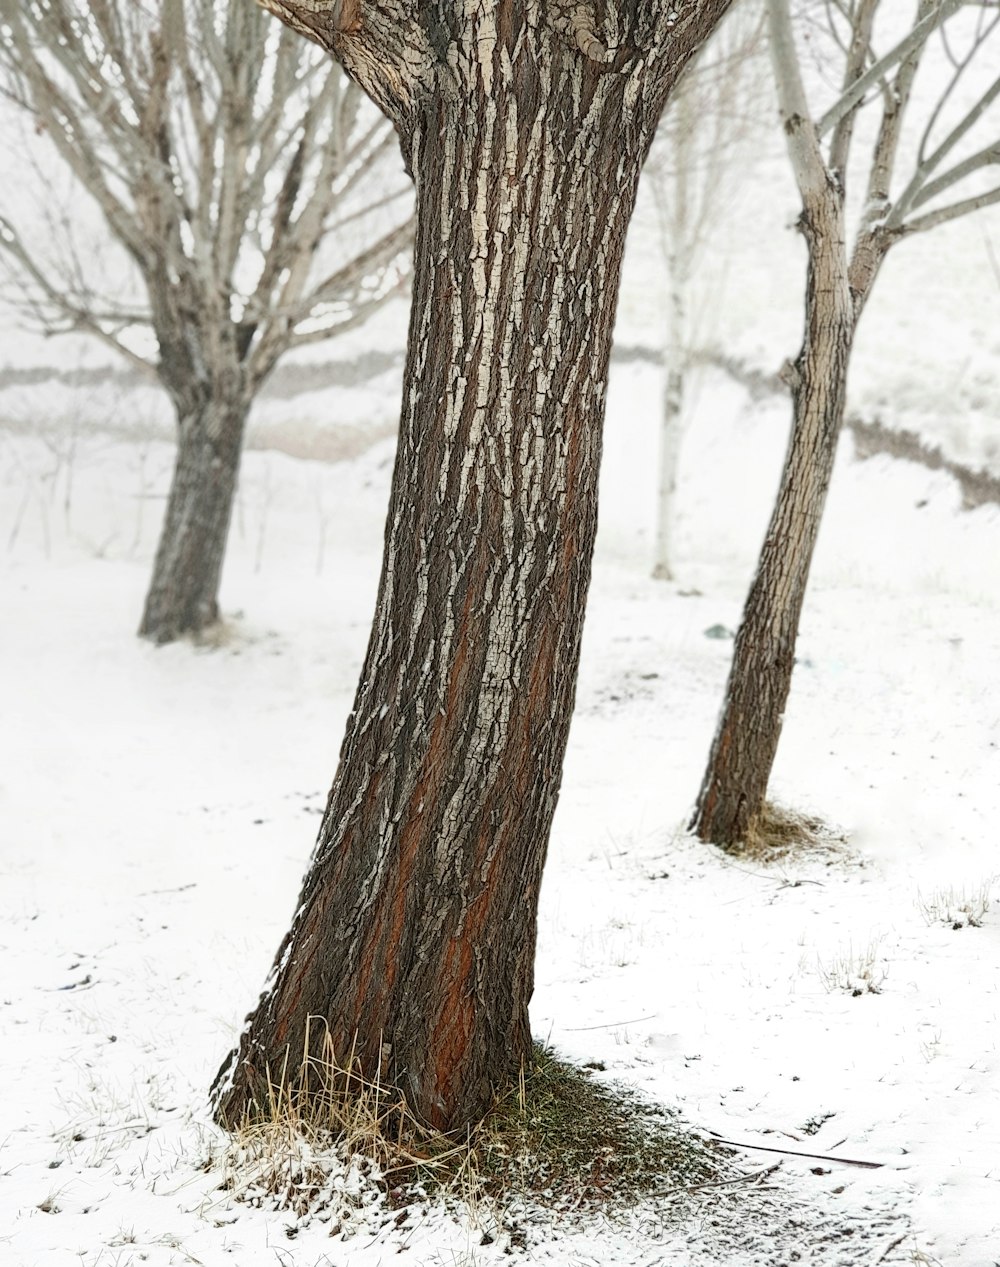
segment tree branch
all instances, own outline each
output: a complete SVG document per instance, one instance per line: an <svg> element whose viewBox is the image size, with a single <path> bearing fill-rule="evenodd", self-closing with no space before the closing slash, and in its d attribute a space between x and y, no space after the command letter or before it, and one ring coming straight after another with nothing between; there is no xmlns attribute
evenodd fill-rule
<svg viewBox="0 0 1000 1267"><path fill-rule="evenodd" d="M912 28L908 35L857 79L824 114L816 126L818 135L822 137L839 123L842 118L859 104L867 92L915 49L924 44L935 28L945 21L951 14L968 2L968 0L940 0L939 7Z"/></svg>
<svg viewBox="0 0 1000 1267"><path fill-rule="evenodd" d="M889 205L893 177L904 120L911 96L913 84L926 44L926 39L914 45L900 61L895 76L884 93L882 116L871 162L864 210L859 233L862 237L884 219ZM917 27L929 16L938 0L919 0Z"/></svg>
<svg viewBox="0 0 1000 1267"><path fill-rule="evenodd" d="M823 193L829 183L830 175L823 158L816 127L812 120L802 78L798 56L795 46L788 0L767 0L771 53L775 76L781 118L794 174L804 203L808 206Z"/></svg>
<svg viewBox="0 0 1000 1267"><path fill-rule="evenodd" d="M155 372L155 365L120 341L114 329L109 329L103 322L122 328L127 325L148 325L148 320L139 315L112 308L99 313L90 302L77 301L51 280L28 252L13 226L4 218L0 217L0 252L11 262L12 270L27 294L27 304L33 309L44 332L53 335L82 331L93 335L145 372ZM29 285L34 284L44 301L30 295Z"/></svg>
<svg viewBox="0 0 1000 1267"><path fill-rule="evenodd" d="M864 72L864 66L871 56L871 40L873 21L879 0L860 0L859 5L849 13L851 36L849 45L845 50L845 71L843 81L843 92L847 93ZM846 176L855 120L863 98L859 98L852 108L846 111L835 126L829 149L829 168L839 179L842 188L846 188Z"/></svg>
<svg viewBox="0 0 1000 1267"><path fill-rule="evenodd" d="M957 203L935 210L913 220L905 222L898 231L902 236L926 231L939 225L964 216L982 208L1000 203L1000 186L992 190L963 200Z"/></svg>
<svg viewBox="0 0 1000 1267"><path fill-rule="evenodd" d="M917 209L957 182L976 171L988 166L1000 164L1000 142L995 142L967 158L925 185L912 202L912 209Z"/></svg>
<svg viewBox="0 0 1000 1267"><path fill-rule="evenodd" d="M418 12L417 0L287 0L257 0L262 7L336 57L382 111L404 132L408 131L415 102L421 92L430 87L435 65L439 65Z"/></svg>
<svg viewBox="0 0 1000 1267"><path fill-rule="evenodd" d="M907 214L914 209L930 175L942 161L968 133L994 101L1000 98L1000 77L998 77L982 95L972 108L967 111L932 153L921 161L904 191L897 200L887 224L891 228L901 227Z"/></svg>

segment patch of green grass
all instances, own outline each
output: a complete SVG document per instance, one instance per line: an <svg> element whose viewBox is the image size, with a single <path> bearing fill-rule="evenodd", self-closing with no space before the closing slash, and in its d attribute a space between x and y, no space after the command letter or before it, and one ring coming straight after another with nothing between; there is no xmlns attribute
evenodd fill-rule
<svg viewBox="0 0 1000 1267"><path fill-rule="evenodd" d="M556 1208L631 1202L648 1195L704 1184L718 1178L718 1162L706 1144L683 1126L675 1115L626 1089L597 1080L590 1072L557 1059L551 1051L536 1044L530 1062L516 1082L501 1095L470 1141L475 1171L486 1194L493 1196L524 1195Z"/></svg>

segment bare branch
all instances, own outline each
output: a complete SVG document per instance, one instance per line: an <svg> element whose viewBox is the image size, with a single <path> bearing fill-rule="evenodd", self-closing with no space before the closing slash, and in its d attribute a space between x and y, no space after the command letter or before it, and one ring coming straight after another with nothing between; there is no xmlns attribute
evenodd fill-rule
<svg viewBox="0 0 1000 1267"><path fill-rule="evenodd" d="M926 40L913 46L901 60L896 73L883 96L883 111L872 157L866 194L866 202L860 228L861 236L884 218L889 202L895 165L906 112L909 105L914 81L926 44ZM931 16L940 0L919 0L917 26Z"/></svg>
<svg viewBox="0 0 1000 1267"><path fill-rule="evenodd" d="M843 92L848 92L854 83L860 78L871 55L871 41L873 21L879 0L860 0L846 15L850 24L850 41L845 50L845 70L843 82ZM846 187L846 174L855 120L863 99L859 97L854 106L846 111L838 121L834 128L829 150L829 166L841 182L842 187Z"/></svg>
<svg viewBox="0 0 1000 1267"><path fill-rule="evenodd" d="M392 230L363 252L323 279L300 301L297 311L292 313L292 319L297 322L305 319L313 308L342 298L369 276L402 255L408 255L413 245L413 223L408 221Z"/></svg>
<svg viewBox="0 0 1000 1267"><path fill-rule="evenodd" d="M975 37L969 44L964 56L958 57L953 53L948 45L947 28L943 26L940 31L941 39L953 68L953 73L946 88L940 93L939 98L929 116L919 145L917 167L921 167L927 156L927 150L937 122L965 72L973 61L980 46L990 32L1000 21L1000 10L985 29L982 23L985 13L985 9L980 12L980 25Z"/></svg>
<svg viewBox="0 0 1000 1267"><path fill-rule="evenodd" d="M15 275L19 274L21 283L30 282L37 288L35 295L27 294L24 303L33 312L45 334L56 334L82 331L93 335L148 374L156 369L152 363L137 353L119 338L119 331L123 328L146 324L142 317L123 309L98 310L86 302L77 301L47 275L34 259L11 224L0 216L0 253L16 265Z"/></svg>
<svg viewBox="0 0 1000 1267"><path fill-rule="evenodd" d="M989 191L966 199L957 203L935 210L902 225L899 231L900 235L909 235L929 230L939 225L972 213L983 208L1000 203L1000 186Z"/></svg>
<svg viewBox="0 0 1000 1267"><path fill-rule="evenodd" d="M298 328L289 336L289 348L299 348L321 342L361 326L385 304L386 293L379 293L366 300L355 300L346 315L340 314L323 325L317 324L309 328Z"/></svg>
<svg viewBox="0 0 1000 1267"><path fill-rule="evenodd" d="M887 53L871 65L867 71L854 81L853 85L829 108L816 125L818 135L822 137L839 123L842 118L859 104L870 89L878 83L915 49L924 45L933 31L953 13L964 5L969 0L936 0L936 6L932 12L914 26L905 38Z"/></svg>
<svg viewBox="0 0 1000 1267"><path fill-rule="evenodd" d="M798 55L795 46L788 0L767 0L771 51L778 94L779 108L794 173L802 198L807 204L822 194L829 181L829 174L820 148L817 129L812 119L803 83Z"/></svg>
<svg viewBox="0 0 1000 1267"><path fill-rule="evenodd" d="M1000 77L998 77L981 96L971 109L966 112L932 153L920 161L911 179L896 202L887 224L891 228L901 227L908 213L917 205L917 201L929 177L940 164L968 134L987 110L1000 96Z"/></svg>
<svg viewBox="0 0 1000 1267"><path fill-rule="evenodd" d="M995 142L967 158L935 179L924 185L920 192L913 200L911 205L914 210L925 204L941 193L969 175L988 166L1000 164L1000 142Z"/></svg>

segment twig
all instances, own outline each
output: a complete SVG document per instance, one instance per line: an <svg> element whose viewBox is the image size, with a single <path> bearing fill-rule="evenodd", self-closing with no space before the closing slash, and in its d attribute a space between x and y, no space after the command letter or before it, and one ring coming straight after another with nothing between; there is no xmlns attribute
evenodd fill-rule
<svg viewBox="0 0 1000 1267"><path fill-rule="evenodd" d="M870 1169L882 1168L886 1163L840 1157L827 1154L819 1154L795 1150L791 1150L760 1144L736 1141L723 1138L713 1131L707 1131L717 1143L733 1147L776 1153L789 1156L795 1156L810 1159L829 1161L856 1167Z"/></svg>
<svg viewBox="0 0 1000 1267"><path fill-rule="evenodd" d="M782 1164L780 1161L757 1171L746 1174L742 1174L721 1180L707 1181L692 1185L680 1185L674 1188L649 1194L651 1197L658 1198L681 1195L708 1189L715 1189L742 1184L755 1184L769 1177L779 1169Z"/></svg>
<svg viewBox="0 0 1000 1267"><path fill-rule="evenodd" d="M622 1021L583 1027L568 1027L565 1032L582 1032L596 1030L606 1028L614 1028L618 1026L638 1023L655 1019L657 1014Z"/></svg>
<svg viewBox="0 0 1000 1267"><path fill-rule="evenodd" d="M892 1251L900 1245L909 1233L905 1232L889 1242L872 1265L872 1267L876 1267L884 1261Z"/></svg>

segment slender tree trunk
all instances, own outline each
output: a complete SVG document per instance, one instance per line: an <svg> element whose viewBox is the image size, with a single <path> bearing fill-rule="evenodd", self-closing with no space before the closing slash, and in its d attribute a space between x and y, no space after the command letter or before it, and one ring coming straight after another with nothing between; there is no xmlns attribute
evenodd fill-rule
<svg viewBox="0 0 1000 1267"><path fill-rule="evenodd" d="M685 390L689 359L684 340L686 323L685 298L687 283L682 263L675 255L670 266L671 287L668 298L669 310L667 346L665 350L666 368L660 431L658 492L653 577L662 580L674 580L674 507L683 434Z"/></svg>
<svg viewBox="0 0 1000 1267"><path fill-rule="evenodd" d="M781 731L795 660L795 644L808 578L844 414L847 370L856 324L864 296L850 293L840 194L831 186L800 222L809 248L804 345L791 372L793 383L793 424L780 486L738 632L722 711L691 826L700 839L731 848L752 838L764 807L767 787Z"/></svg>
<svg viewBox="0 0 1000 1267"><path fill-rule="evenodd" d="M219 619L218 594L224 555L232 511L249 403L242 395L234 399L208 399L189 409L179 419L176 461L150 584L139 629L139 635L161 644L201 631Z"/></svg>
<svg viewBox="0 0 1000 1267"><path fill-rule="evenodd" d="M596 521L597 480L609 352L626 227L659 106L684 62L725 9L724 1L688 10L669 71L642 101L643 61L610 73L545 24L538 6L486 5L453 21L442 88L419 100L402 137L418 189L415 277L399 443L387 525L383 568L371 640L310 873L264 994L213 1088L220 1120L231 1121L266 1104L268 1085L286 1067L292 1092L311 1034L329 1035L335 1055L400 1088L419 1117L442 1128L461 1128L486 1111L495 1086L527 1057L539 888L572 709Z"/></svg>

